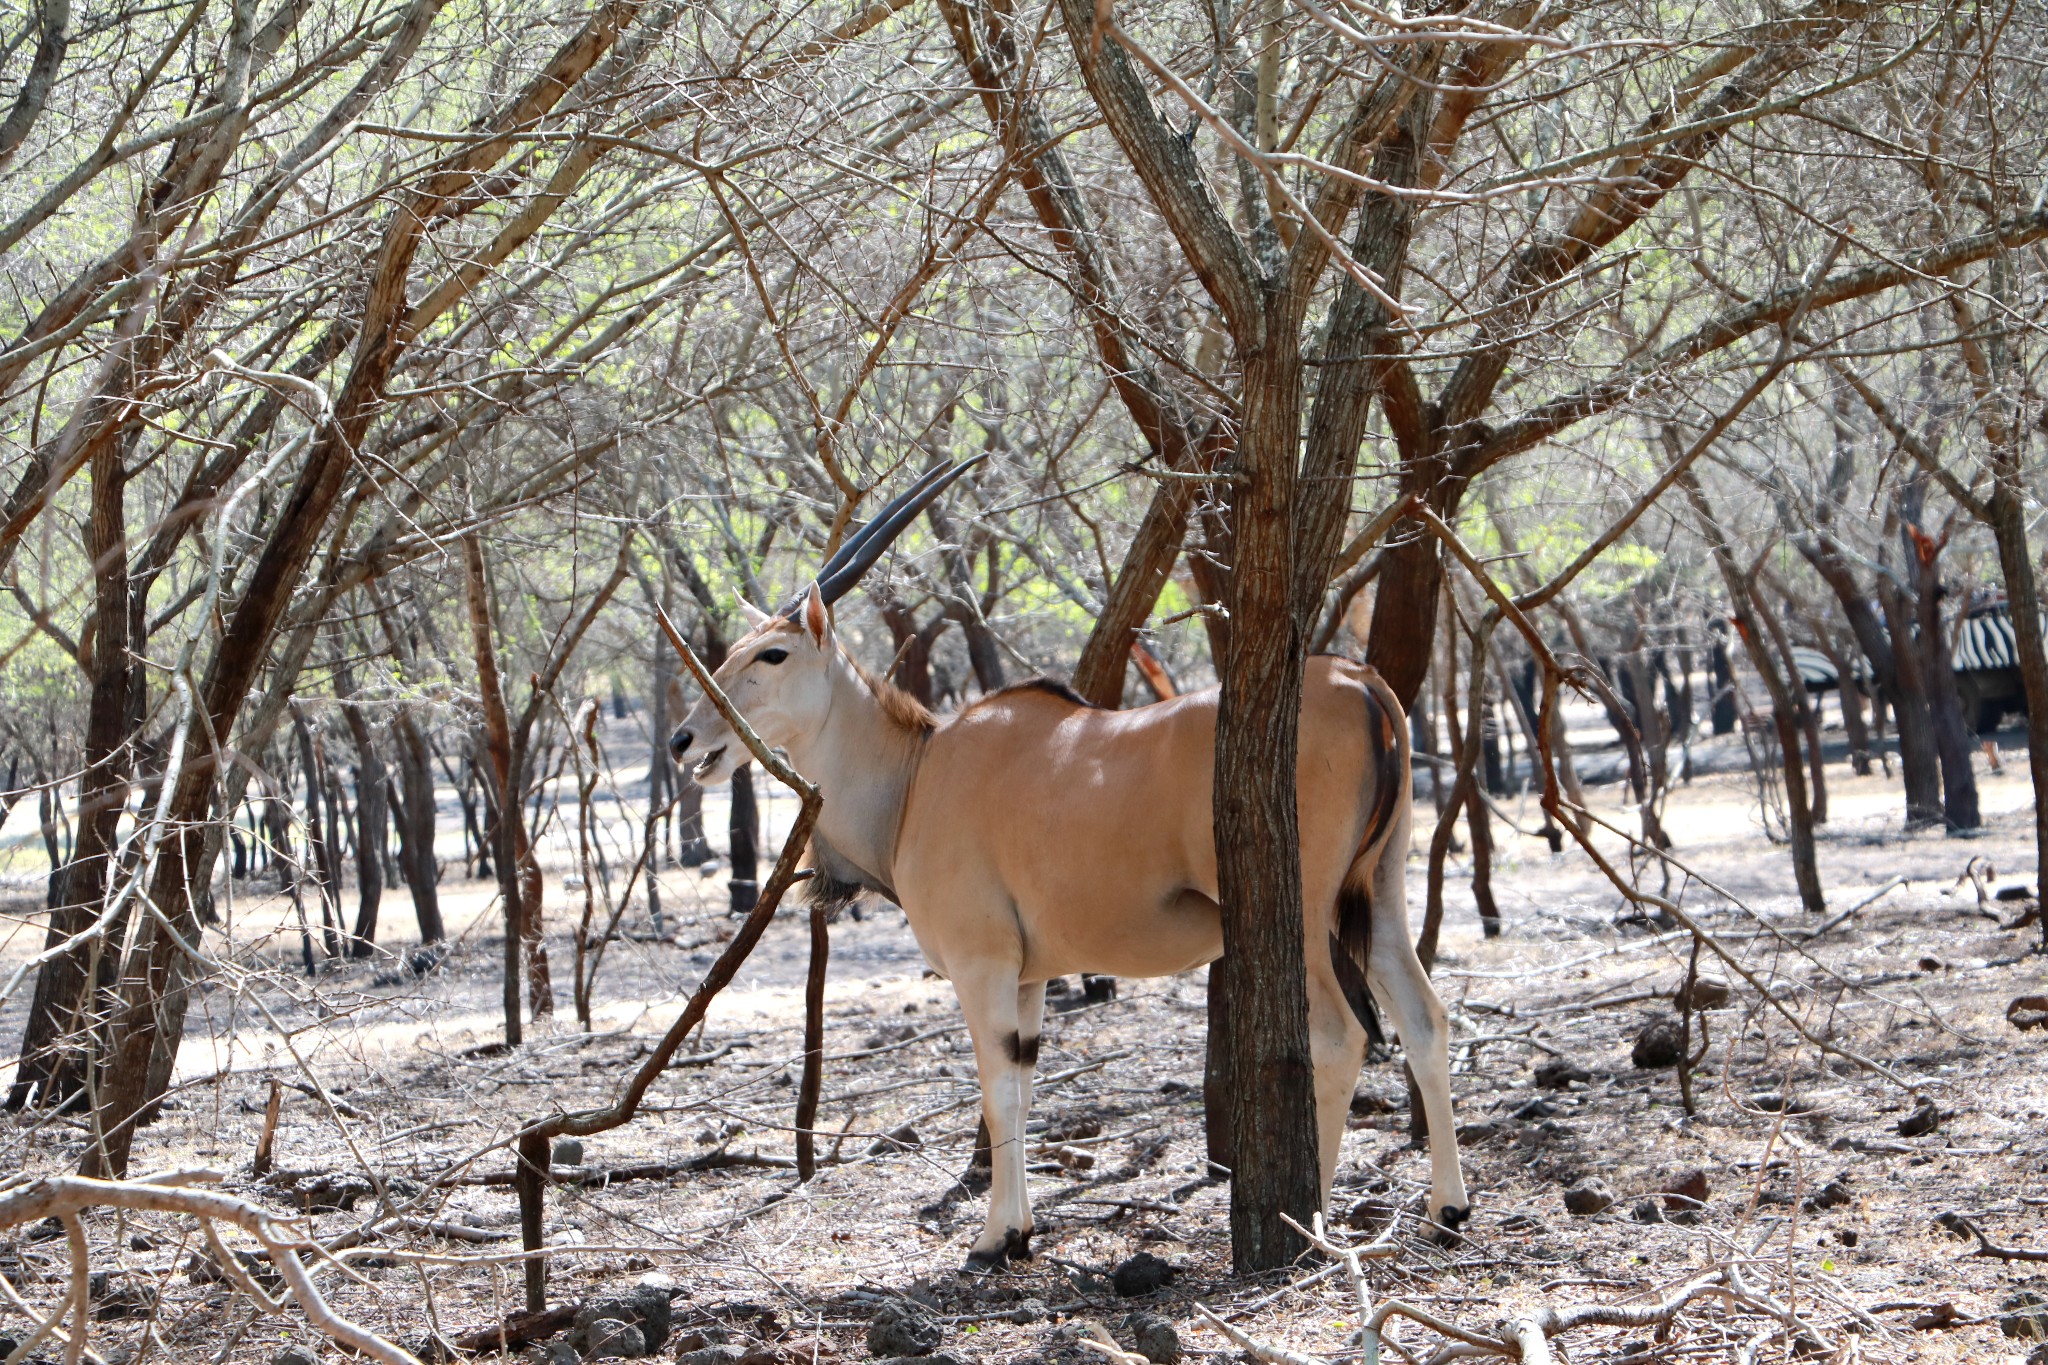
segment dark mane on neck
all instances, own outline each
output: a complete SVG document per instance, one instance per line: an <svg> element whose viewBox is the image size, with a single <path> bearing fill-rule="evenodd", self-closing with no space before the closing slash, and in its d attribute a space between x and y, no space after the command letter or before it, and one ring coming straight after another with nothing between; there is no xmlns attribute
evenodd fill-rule
<svg viewBox="0 0 2048 1365"><path fill-rule="evenodd" d="M922 738L936 729L937 721L930 711L910 694L887 680L872 673L849 653L844 656L879 704L885 715L893 724Z"/></svg>
<svg viewBox="0 0 2048 1365"><path fill-rule="evenodd" d="M1060 699L1073 705L1089 709L1104 709L1081 695L1068 683L1058 679L1041 676L1009 685L990 695L994 697L1027 691L1043 693Z"/></svg>

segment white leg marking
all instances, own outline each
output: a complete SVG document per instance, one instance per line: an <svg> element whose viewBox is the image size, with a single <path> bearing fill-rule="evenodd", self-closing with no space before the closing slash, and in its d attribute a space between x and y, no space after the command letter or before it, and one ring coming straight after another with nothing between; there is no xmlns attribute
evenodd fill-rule
<svg viewBox="0 0 2048 1365"><path fill-rule="evenodd" d="M1469 1205L1461 1173L1451 1098L1447 1019L1442 1005L1405 933L1375 934L1368 977L1377 999L1387 1007L1403 1044L1423 1102L1432 1168L1432 1217L1441 1219L1446 1210L1453 1210L1452 1219L1461 1221Z"/></svg>
<svg viewBox="0 0 2048 1365"><path fill-rule="evenodd" d="M970 1250L969 1264L989 1268L1000 1266L1010 1253L1024 1251L1031 1227L1025 1178L1024 1125L1028 1102L1029 1070L1023 1058L1035 1057L1037 1042L1035 1017L1030 1038L1023 1037L1023 1003L1027 992L1019 985L1015 968L995 968L963 973L953 980L973 1042L982 1091L983 1113L990 1132L992 1177L987 1223Z"/></svg>

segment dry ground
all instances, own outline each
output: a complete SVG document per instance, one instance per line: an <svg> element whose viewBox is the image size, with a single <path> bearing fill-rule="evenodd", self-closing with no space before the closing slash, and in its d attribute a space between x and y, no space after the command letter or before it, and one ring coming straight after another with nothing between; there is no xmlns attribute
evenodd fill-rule
<svg viewBox="0 0 2048 1365"><path fill-rule="evenodd" d="M1684 973L1686 942L1634 924L1583 855L1508 836L1495 875L1508 932L1482 941L1456 868L1439 980L1460 1034L1455 1083L1476 1216L1464 1246L1444 1252L1416 1240L1368 1272L1370 1287L1481 1331L1518 1310L1655 1295L1732 1258L1810 1325L1816 1360L2021 1362L2036 1343L2001 1333L2000 1304L2031 1284L2048 1293L2048 1266L1979 1256L1935 1221L1960 1212L2005 1246L2048 1251L2048 1037L2008 1026L2007 1001L2048 987L2037 930L2007 931L1956 878L1973 855L2009 873L2031 868L2028 792L2014 765L1984 785L1989 831L1968 841L1899 830L1896 784L1832 770L1834 813L1820 855L1832 908L1848 911L1897 877L1906 879L1810 944L1787 936L1816 927L1791 900L1788 856L1762 838L1746 776L1703 777L1674 797L1664 818L1696 880L1672 885L1811 1032L1882 1061L1947 1116L1931 1135L1898 1135L1913 1098L1892 1082L1806 1044L1748 989L1711 1015L1695 1117L1683 1114L1674 1073L1632 1067L1630 1042ZM1033 1162L1040 1258L1024 1269L971 1285L954 1276L982 1204L959 1184L974 1132L973 1062L946 983L927 977L901 914L885 906L834 929L824 1127L833 1161L807 1186L781 1165L735 1165L552 1193L547 1216L556 1297L571 1298L658 1272L678 1286L679 1333L716 1321L794 1361L867 1358L860 1328L886 1297L923 1297L949 1319L948 1350L983 1361L1096 1359L1070 1343L1075 1320L1115 1325L1135 1305L1175 1318L1191 1355L1237 1353L1192 1314L1196 1300L1229 1314L1257 1339L1331 1360L1355 1357L1356 1302L1342 1276L1229 1277L1226 1186L1202 1179L1203 975L1124 983L1113 1003L1053 1014L1045 1032ZM137 1170L200 1163L229 1173L225 1187L281 1208L288 1199L247 1175L269 1077L321 1083L337 1103L288 1090L277 1147L280 1167L345 1175L368 1167L429 1185L508 1171L503 1141L523 1117L605 1100L672 1017L727 933L723 878L665 872L666 941L636 912L598 979L595 1033L576 1034L568 1010L568 913L559 842L549 887L559 1014L515 1055L478 1054L497 1035L498 953L486 885L448 885L457 948L441 971L393 983L390 960L303 976L285 904L246 884L235 901L236 980L215 985L195 1010L175 1106L137 1142ZM670 1070L639 1122L590 1141L583 1165L607 1169L701 1157L787 1159L798 1062L805 935L800 916L785 912L692 1044L703 1063ZM478 1327L517 1306L516 1270L476 1259L507 1245L399 1237L392 1244L439 1249L452 1264L366 1264L359 1284L328 1276L337 1306L393 1338ZM174 1275L153 1320L96 1324L94 1345L108 1360L268 1361L290 1341L335 1357L297 1315L251 1323L245 1303ZM1417 1208L1427 1166L1408 1141L1399 1065L1381 1060L1362 1075L1334 1210ZM1559 1339L1573 1361L1723 1361L1769 1323L1703 1303L1669 1336L1588 1327ZM145 1277L184 1265L195 1234L175 1218L92 1221L99 1265ZM0 1164L57 1172L74 1163L84 1136L79 1119L17 1116L0 1131ZM432 1191L432 1215L491 1236L512 1228L515 1205L502 1186L453 1183ZM1175 1284L1141 1306L1116 1300L1097 1274L1143 1248L1180 1268ZM1695 1223L1635 1221L1634 1206L1692 1169L1705 1173L1708 1206ZM33 1283L63 1247L14 1230L30 1301L54 1302L55 1285ZM1597 1218L1567 1215L1562 1191L1596 1175L1622 1197ZM1566 1091L1539 1088L1534 1067L1562 1057L1592 1074ZM323 1238L356 1226L375 1202L313 1220ZM0 1048L18 1038L20 1002L0 1016ZM403 891L386 896L387 927L408 918ZM1756 1358L1785 1360L1794 1344L1782 1335ZM1824 1209L1805 1202L1834 1182L1843 1198ZM0 966L31 951L16 932Z"/></svg>

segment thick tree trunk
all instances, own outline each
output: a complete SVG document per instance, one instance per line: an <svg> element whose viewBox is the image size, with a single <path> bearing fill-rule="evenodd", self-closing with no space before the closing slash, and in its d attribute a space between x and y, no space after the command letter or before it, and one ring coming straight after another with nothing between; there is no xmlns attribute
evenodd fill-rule
<svg viewBox="0 0 2048 1365"><path fill-rule="evenodd" d="M1231 1000L1222 1020L1211 1020L1211 1046L1224 1049L1232 1078L1230 1144L1241 1161L1232 1169L1231 1226L1234 1263L1244 1273L1288 1264L1305 1248L1301 1236L1281 1219L1284 1212L1304 1226L1320 1204L1312 1066L1309 1053L1295 777L1307 623L1294 610L1296 467L1302 392L1301 366L1290 335L1245 356L1244 399L1231 518L1235 547L1228 597L1232 627L1229 654L1220 662L1221 694L1213 778L1219 889Z"/></svg>
<svg viewBox="0 0 2048 1365"><path fill-rule="evenodd" d="M113 874L116 832L130 789L132 752L129 744L139 709L133 689L139 679L132 660L130 583L125 521L125 443L101 441L91 460L91 504L87 539L95 570L95 605L86 664L91 681L76 839L69 862L52 875L52 909L44 946L51 949L89 928L101 913ZM83 1092L90 1063L89 1045L81 1030L89 1017L88 984L118 957L120 936L106 934L46 962L38 971L8 1108L68 1102Z"/></svg>

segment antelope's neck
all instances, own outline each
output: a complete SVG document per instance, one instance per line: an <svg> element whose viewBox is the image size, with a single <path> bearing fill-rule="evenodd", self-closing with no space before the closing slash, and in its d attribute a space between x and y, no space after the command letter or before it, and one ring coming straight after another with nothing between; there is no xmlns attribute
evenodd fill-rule
<svg viewBox="0 0 2048 1365"><path fill-rule="evenodd" d="M794 758L801 773L817 785L824 799L817 830L823 842L862 874L864 886L893 896L893 859L907 794L922 751L924 734L907 728L888 715L866 683L842 657L833 667L833 703L815 738Z"/></svg>

